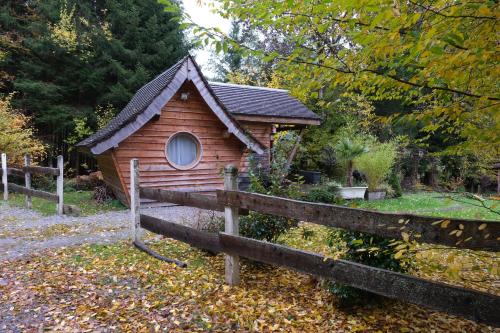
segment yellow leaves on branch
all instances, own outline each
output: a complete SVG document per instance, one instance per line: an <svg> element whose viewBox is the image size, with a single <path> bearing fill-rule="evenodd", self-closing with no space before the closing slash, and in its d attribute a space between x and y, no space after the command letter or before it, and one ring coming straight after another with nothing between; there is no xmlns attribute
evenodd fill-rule
<svg viewBox="0 0 500 333"><path fill-rule="evenodd" d="M0 152L6 153L10 163L21 163L24 155L29 154L36 158L42 156L45 151L45 147L42 142L35 138L33 129L30 125L30 118L24 115L20 112L12 108L11 103L12 95L8 95L0 98Z"/></svg>

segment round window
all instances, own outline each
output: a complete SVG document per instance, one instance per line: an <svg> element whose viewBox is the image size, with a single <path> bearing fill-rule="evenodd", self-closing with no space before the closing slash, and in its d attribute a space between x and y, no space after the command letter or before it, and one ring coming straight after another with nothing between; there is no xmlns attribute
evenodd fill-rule
<svg viewBox="0 0 500 333"><path fill-rule="evenodd" d="M170 137L167 143L166 148L166 155L167 159L175 168L182 169L188 169L194 167L199 161L201 157L201 147L198 139L193 135L189 133L185 132L179 132Z"/></svg>

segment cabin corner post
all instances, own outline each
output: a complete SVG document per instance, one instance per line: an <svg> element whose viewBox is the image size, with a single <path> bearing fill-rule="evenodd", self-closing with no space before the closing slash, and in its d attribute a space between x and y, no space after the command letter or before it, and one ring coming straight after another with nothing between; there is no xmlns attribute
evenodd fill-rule
<svg viewBox="0 0 500 333"><path fill-rule="evenodd" d="M3 200L6 201L8 200L8 189L7 170L7 157L5 153L2 153L1 156L2 177L3 191Z"/></svg>
<svg viewBox="0 0 500 333"><path fill-rule="evenodd" d="M59 155L58 157L57 155L57 168L59 172L59 173L57 177L57 194L58 198L57 209L57 214L59 215L63 215L64 211L64 192L63 194L64 188L64 161L63 156Z"/></svg>
<svg viewBox="0 0 500 333"><path fill-rule="evenodd" d="M239 256L225 254L225 279L226 283L233 286L235 285L239 285L240 281L240 271ZM239 224L238 207L225 207L225 233L232 235L239 235ZM238 187L237 183L238 169L232 165L227 165L224 170L224 189L230 191L237 191Z"/></svg>
<svg viewBox="0 0 500 333"><path fill-rule="evenodd" d="M31 160L30 155L26 154L24 157L24 166L27 167L24 172L25 176L25 186L27 189L31 189L31 174L29 170L27 169L31 164ZM31 209L32 207L32 199L31 194L26 194L25 197L25 205L27 209Z"/></svg>
<svg viewBox="0 0 500 333"><path fill-rule="evenodd" d="M130 176L131 174L130 183L130 196L131 218L131 228L132 232L131 234L131 238L134 243L140 243L141 241L140 213L140 193L139 195L140 188L140 184L139 163L138 159L130 159Z"/></svg>

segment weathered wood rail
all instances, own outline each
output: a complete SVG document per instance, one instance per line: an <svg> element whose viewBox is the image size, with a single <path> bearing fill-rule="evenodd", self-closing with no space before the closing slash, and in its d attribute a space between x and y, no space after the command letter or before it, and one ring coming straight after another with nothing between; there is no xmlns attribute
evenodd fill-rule
<svg viewBox="0 0 500 333"><path fill-rule="evenodd" d="M9 182L8 185L9 190L13 192L23 194L27 196L32 196L55 202L59 202L59 198L57 194L55 194L48 192L39 190L31 189L12 183Z"/></svg>
<svg viewBox="0 0 500 333"><path fill-rule="evenodd" d="M304 273L313 275L387 297L423 306L431 309L445 312L500 328L500 317L497 312L500 307L500 296L432 281L344 260L335 260L321 255L284 246L238 236L237 224L238 220L238 209L249 210L292 218L327 226L335 227L398 239L405 238L400 235L404 232L418 241L479 250L499 251L499 222L456 219L441 220L437 218L405 214L394 214L349 208L341 206L318 204L231 190L235 186L226 186L225 191L218 191L216 197L203 197L199 194L142 188L139 184L138 167L135 174L132 168L130 173L137 176L134 181L137 201L139 193L149 199L220 211L223 206L226 213L226 233L211 233L198 230L149 216L140 214L138 202L133 222L133 235L138 235L140 228L184 242L198 248L215 253L226 253L226 284L239 284L239 256L265 263L285 267ZM229 177L226 169L226 185L234 180L235 175ZM146 248L142 249L156 257L161 256ZM459 235L455 236L457 231L462 231Z"/></svg>
<svg viewBox="0 0 500 333"><path fill-rule="evenodd" d="M32 197L38 197L47 200L56 202L56 210L58 215L61 215L66 212L73 214L77 213L78 209L74 206L64 205L64 199L63 190L64 182L63 169L64 163L62 155L57 157L57 167L55 168L50 167L32 166L30 156L26 155L24 159L24 166L20 169L7 167L7 157L5 153L2 153L1 157L2 165L1 171L3 188L3 199L7 202L9 190L16 193L25 194L25 204L27 208L32 208ZM56 185L56 194L31 188L31 174L39 174L57 176ZM14 183L8 182L8 175L13 175L25 178L25 187Z"/></svg>
<svg viewBox="0 0 500 333"><path fill-rule="evenodd" d="M224 212L224 205L219 198L213 195L209 195L190 192L171 191L158 188L154 188L140 187L139 190L141 198L149 199L154 201L171 203L179 205L193 207L208 210ZM239 208L238 210L240 215L244 215L248 214L248 209Z"/></svg>
<svg viewBox="0 0 500 333"><path fill-rule="evenodd" d="M402 239L404 231L409 237L423 243L430 243L462 248L467 248L477 250L500 251L500 221L471 220L465 219L446 219L408 214L387 213L327 204L313 203L265 195L245 192L218 190L217 195L217 201L219 205L225 205L233 207L239 207L258 212L286 217L337 228L367 233L389 238ZM450 232L457 229L455 233Z"/></svg>
<svg viewBox="0 0 500 333"><path fill-rule="evenodd" d="M166 202L208 210L223 211L225 206L238 207L241 215L249 210L274 215L301 220L317 224L376 235L389 238L402 239L402 232L408 234L410 240L414 238L417 242L438 244L461 248L467 248L477 250L500 251L500 222L492 221L461 219L447 219L409 214L398 214L351 208L342 206L307 202L246 192L217 190L217 196L210 196L201 194L140 187L140 193L142 197L162 202ZM452 230L458 231L450 235Z"/></svg>

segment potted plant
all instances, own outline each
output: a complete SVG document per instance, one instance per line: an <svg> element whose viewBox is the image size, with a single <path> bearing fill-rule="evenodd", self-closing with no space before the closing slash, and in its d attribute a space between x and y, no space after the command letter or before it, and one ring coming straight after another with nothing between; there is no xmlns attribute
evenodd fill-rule
<svg viewBox="0 0 500 333"><path fill-rule="evenodd" d="M355 162L357 158L366 153L367 149L362 140L354 139L347 137L342 137L337 143L334 148L338 162L344 164L346 175L346 187L341 187L339 190L340 195L345 199L363 198L367 187L353 187L353 171L355 166Z"/></svg>
<svg viewBox="0 0 500 333"><path fill-rule="evenodd" d="M365 153L357 157L356 160L357 169L365 175L368 185L368 189L366 198L369 200L375 200L384 199L386 194L386 190L381 188L382 183L389 174L395 162L397 151L396 143L392 142L386 143L376 144Z"/></svg>

